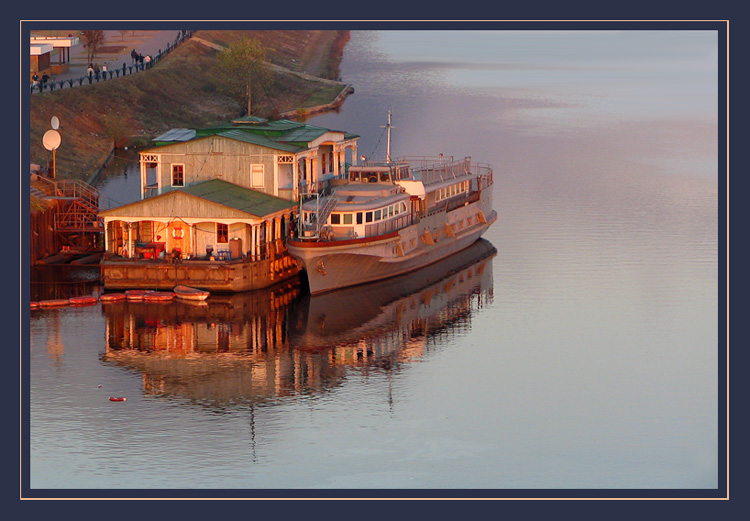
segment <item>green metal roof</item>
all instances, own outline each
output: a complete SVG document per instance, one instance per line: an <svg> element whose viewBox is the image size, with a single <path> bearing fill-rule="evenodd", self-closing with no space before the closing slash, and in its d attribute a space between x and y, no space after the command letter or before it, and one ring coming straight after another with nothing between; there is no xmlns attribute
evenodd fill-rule
<svg viewBox="0 0 750 521"><path fill-rule="evenodd" d="M193 139L186 139L188 129L179 129L179 133L172 130L165 133L154 139L154 147L169 145L179 141L183 142L217 135L279 150L295 153L307 148L309 143L328 132L342 132L345 139L352 139L358 137L357 135L289 120L268 121L262 118L246 116L218 126L196 130Z"/></svg>
<svg viewBox="0 0 750 521"><path fill-rule="evenodd" d="M230 183L223 180L215 179L176 189L185 193L253 215L263 217L296 206L295 202Z"/></svg>
<svg viewBox="0 0 750 521"><path fill-rule="evenodd" d="M238 130L229 130L217 133L216 135L244 142L279 150L295 153L305 149L306 147L299 146L277 141L264 135L237 129Z"/></svg>

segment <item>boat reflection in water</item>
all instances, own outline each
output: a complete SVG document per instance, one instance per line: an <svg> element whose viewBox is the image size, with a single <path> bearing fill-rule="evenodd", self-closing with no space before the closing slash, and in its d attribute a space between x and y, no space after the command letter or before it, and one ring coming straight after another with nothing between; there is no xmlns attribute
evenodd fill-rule
<svg viewBox="0 0 750 521"><path fill-rule="evenodd" d="M391 370L400 363L423 356L429 338L469 327L470 314L492 300L492 259L497 251L487 240L480 240L468 248L444 260L404 276L312 297L293 282L267 289L224 296L212 294L207 301L193 304L176 300L170 303L119 302L102 305L107 323L105 362L138 370L143 375L143 390L146 395L172 397L212 406L251 404L287 396L316 393L342 384L348 370L359 368Z"/></svg>
<svg viewBox="0 0 750 521"><path fill-rule="evenodd" d="M492 300L492 272L490 264L497 250L487 241L482 238L469 247L441 261L410 273L382 281L312 296L306 293L294 308L289 336L298 348L305 350L328 349L331 363L357 365L373 363L382 365L421 356L429 336L467 327L473 306L480 307Z"/></svg>

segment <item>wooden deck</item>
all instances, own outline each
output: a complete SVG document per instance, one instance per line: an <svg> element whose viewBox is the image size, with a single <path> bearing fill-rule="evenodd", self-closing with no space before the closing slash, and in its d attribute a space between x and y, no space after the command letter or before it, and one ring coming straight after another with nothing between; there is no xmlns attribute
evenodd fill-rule
<svg viewBox="0 0 750 521"><path fill-rule="evenodd" d="M250 260L246 258L231 260L184 260L176 262L148 259L106 258L100 264L101 276L105 289L171 289L177 285L184 285L216 292L239 292L269 287L282 281L298 275L301 269L299 262L285 253L274 259Z"/></svg>

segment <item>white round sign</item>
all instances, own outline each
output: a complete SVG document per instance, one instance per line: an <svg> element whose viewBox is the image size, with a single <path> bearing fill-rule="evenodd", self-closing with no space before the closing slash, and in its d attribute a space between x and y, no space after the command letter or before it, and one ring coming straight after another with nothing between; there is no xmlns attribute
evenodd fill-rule
<svg viewBox="0 0 750 521"><path fill-rule="evenodd" d="M61 137L59 133L55 130L48 130L44 135L42 140L44 147L48 150L56 150L60 146L61 142Z"/></svg>
<svg viewBox="0 0 750 521"><path fill-rule="evenodd" d="M60 124L59 118L57 116L53 116L51 119L51 125L52 129L56 130L59 128Z"/></svg>

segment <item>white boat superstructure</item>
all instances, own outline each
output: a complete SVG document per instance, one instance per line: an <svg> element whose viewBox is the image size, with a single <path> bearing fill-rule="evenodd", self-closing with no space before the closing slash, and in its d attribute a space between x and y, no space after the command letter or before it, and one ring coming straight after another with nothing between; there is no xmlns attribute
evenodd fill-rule
<svg viewBox="0 0 750 521"><path fill-rule="evenodd" d="M490 166L474 163L469 157L457 160L443 155L436 157L406 157L391 161L349 167L346 179L333 180L328 193L319 194L301 204L297 236L288 240L289 253L302 261L308 278L311 295L395 276L428 265L465 248L477 240L497 218L492 206L493 173Z"/></svg>

